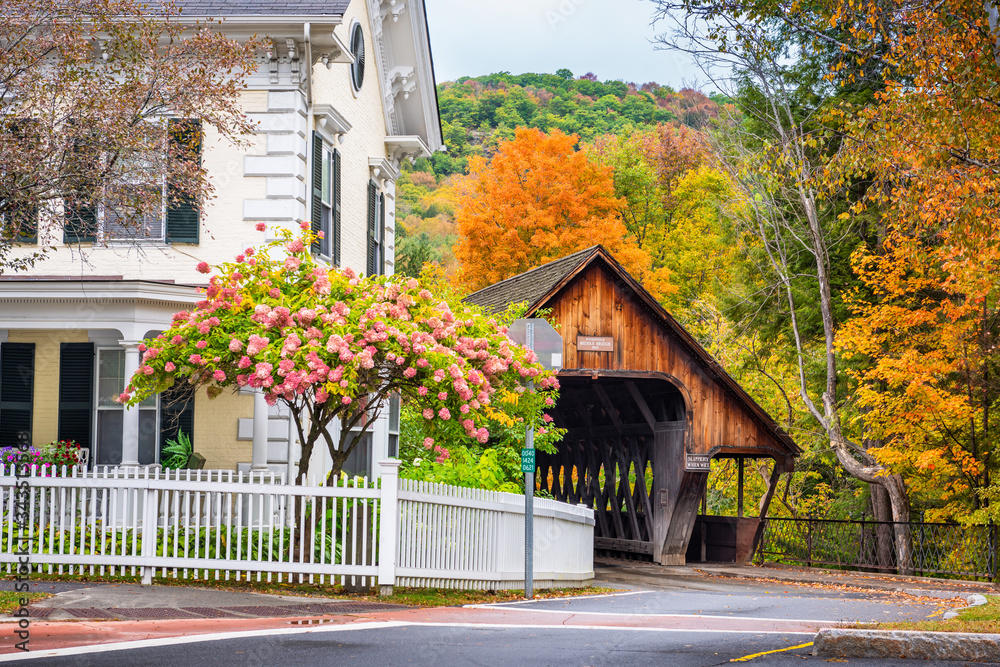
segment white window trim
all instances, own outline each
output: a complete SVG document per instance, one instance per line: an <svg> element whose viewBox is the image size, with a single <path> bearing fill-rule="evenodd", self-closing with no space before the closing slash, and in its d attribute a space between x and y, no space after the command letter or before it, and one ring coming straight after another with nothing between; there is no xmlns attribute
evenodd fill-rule
<svg viewBox="0 0 1000 667"><path fill-rule="evenodd" d="M100 406L100 399L100 360L102 352L121 351L123 355L126 351L121 346L107 345L95 345L93 384L93 420L91 438L92 443L90 465L95 467L100 457L98 433L99 411L112 411L117 410L124 413L124 406L120 404L112 406ZM159 436L162 427L160 409L160 397L157 393L155 397L155 405L151 406L138 407L139 410L155 410L155 431L157 435L154 450L154 459L153 464L158 464L160 455ZM127 384L128 378L123 378L123 385ZM124 386L120 389L124 391ZM120 448L124 445L121 443Z"/></svg>

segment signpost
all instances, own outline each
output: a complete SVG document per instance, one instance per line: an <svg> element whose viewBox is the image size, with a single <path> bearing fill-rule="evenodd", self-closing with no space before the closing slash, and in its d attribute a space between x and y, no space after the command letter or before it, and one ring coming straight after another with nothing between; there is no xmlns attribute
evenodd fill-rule
<svg viewBox="0 0 1000 667"><path fill-rule="evenodd" d="M539 362L548 370L558 371L562 366L562 337L546 320L539 318L523 318L514 321L508 330L508 336L516 342L534 351L539 358ZM525 447L521 451L521 469L525 476L525 599L533 599L533 503L535 463L534 430L530 424L526 429ZM528 380L528 391L533 390L533 381Z"/></svg>

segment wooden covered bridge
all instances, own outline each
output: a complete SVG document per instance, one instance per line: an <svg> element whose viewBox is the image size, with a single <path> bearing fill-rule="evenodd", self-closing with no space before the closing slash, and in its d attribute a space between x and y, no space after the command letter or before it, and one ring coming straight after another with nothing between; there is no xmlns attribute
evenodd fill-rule
<svg viewBox="0 0 1000 667"><path fill-rule="evenodd" d="M800 449L674 318L601 246L594 246L485 288L469 296L466 300L495 312L504 310L510 303L529 303L528 317L541 309L548 309L564 340L561 395L552 413L556 425L569 430L555 455L537 454L538 481L559 500L590 505L596 510L595 548L600 552L645 557L664 564L683 564L686 560L743 561L749 556L762 528L757 518L742 517L742 459L772 458L775 463L759 516L764 517L781 472L791 472ZM705 495L711 458L735 458L741 461L738 517L700 517L697 510Z"/></svg>

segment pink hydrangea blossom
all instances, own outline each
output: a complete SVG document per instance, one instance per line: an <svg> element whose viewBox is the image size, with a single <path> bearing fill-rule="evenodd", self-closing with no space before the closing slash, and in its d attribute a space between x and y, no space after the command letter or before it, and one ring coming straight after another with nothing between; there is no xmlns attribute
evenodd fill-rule
<svg viewBox="0 0 1000 667"><path fill-rule="evenodd" d="M441 408L437 413L440 418L444 420L449 420L451 417L450 411L446 408Z"/></svg>
<svg viewBox="0 0 1000 667"><path fill-rule="evenodd" d="M294 239L285 245L286 250L290 253L298 253L303 251L304 247L303 242L299 239Z"/></svg>
<svg viewBox="0 0 1000 667"><path fill-rule="evenodd" d="M172 362L167 362L164 366L164 370L168 372L172 372L174 371L176 367L174 363Z"/></svg>
<svg viewBox="0 0 1000 667"><path fill-rule="evenodd" d="M199 340L194 346L198 349L205 349L208 345L207 341L203 340Z"/></svg>
<svg viewBox="0 0 1000 667"><path fill-rule="evenodd" d="M246 369L252 365L252 361L249 356L243 355L237 364L240 369Z"/></svg>
<svg viewBox="0 0 1000 667"><path fill-rule="evenodd" d="M238 352L242 349L243 345L241 341L236 338L232 338L228 345L228 349L232 352Z"/></svg>
<svg viewBox="0 0 1000 667"><path fill-rule="evenodd" d="M426 449L430 449L434 444L434 439L430 437L425 437L424 442L423 440L423 445Z"/></svg>
<svg viewBox="0 0 1000 667"><path fill-rule="evenodd" d="M197 271L203 274L208 274L211 270L210 265L206 262L203 261L197 264Z"/></svg>
<svg viewBox="0 0 1000 667"><path fill-rule="evenodd" d="M270 339L266 337L262 337L255 334L251 334L248 341L247 352L249 356L254 356L266 348L270 342Z"/></svg>
<svg viewBox="0 0 1000 667"><path fill-rule="evenodd" d="M343 396L341 400L342 404L347 405L351 404L352 403L352 399L351 398L347 396Z"/></svg>
<svg viewBox="0 0 1000 667"><path fill-rule="evenodd" d="M201 355L197 354L193 354L188 357L189 363L196 364L202 364L202 359Z"/></svg>
<svg viewBox="0 0 1000 667"><path fill-rule="evenodd" d="M213 377L215 380L220 382L226 380L226 375L224 371L218 369L213 372Z"/></svg>
<svg viewBox="0 0 1000 667"><path fill-rule="evenodd" d="M419 387L417 391L418 395L422 397L427 395L429 393L427 387L423 386Z"/></svg>
<svg viewBox="0 0 1000 667"><path fill-rule="evenodd" d="M433 419L434 417L434 413L433 409L429 408L427 408L423 410L422 414L425 419Z"/></svg>
<svg viewBox="0 0 1000 667"><path fill-rule="evenodd" d="M266 230L266 224L263 222L258 222L255 226L256 231L261 232L265 232Z"/></svg>
<svg viewBox="0 0 1000 667"><path fill-rule="evenodd" d="M441 391L443 392L439 392L437 396L438 400L442 401L446 400L448 395L447 392Z"/></svg>
<svg viewBox="0 0 1000 667"><path fill-rule="evenodd" d="M409 378L413 378L417 373L416 369L412 367L408 367L410 368L405 369L403 373L404 377Z"/></svg>

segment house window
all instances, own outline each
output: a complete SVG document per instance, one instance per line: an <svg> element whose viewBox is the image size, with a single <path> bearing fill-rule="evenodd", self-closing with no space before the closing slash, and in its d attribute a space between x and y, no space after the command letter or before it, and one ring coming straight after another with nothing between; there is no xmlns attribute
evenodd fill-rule
<svg viewBox="0 0 1000 667"><path fill-rule="evenodd" d="M364 81L365 67L365 44L363 31L360 23L355 23L352 29L350 48L352 54L354 58L354 62L351 66L351 78L353 87L355 91L360 91Z"/></svg>
<svg viewBox="0 0 1000 667"><path fill-rule="evenodd" d="M338 266L340 259L340 152L327 147L319 133L313 133L312 197L311 212L313 233L323 237L315 239L310 250Z"/></svg>
<svg viewBox="0 0 1000 667"><path fill-rule="evenodd" d="M390 397L389 401L388 424L388 456L391 458L397 458L399 453L400 417L400 395L394 392Z"/></svg>
<svg viewBox="0 0 1000 667"><path fill-rule="evenodd" d="M65 243L97 242L124 242L199 243L200 212L196 201L169 176L171 169L178 164L193 162L200 166L202 137L200 120L170 118L164 124L164 146L167 160L159 160L146 156L119 157L125 177L104 185L84 182L75 182L63 198ZM99 149L82 144L73 151L74 160L101 160Z"/></svg>
<svg viewBox="0 0 1000 667"><path fill-rule="evenodd" d="M360 440L349 454L342 467L343 472L350 476L370 476L372 468L372 447L373 435L370 430L365 432Z"/></svg>
<svg viewBox="0 0 1000 667"><path fill-rule="evenodd" d="M138 184L115 184L106 188L107 196L100 207L99 226L99 236L106 241L132 241L163 242L165 235L165 209L163 205L166 195L166 177L156 181Z"/></svg>
<svg viewBox="0 0 1000 667"><path fill-rule="evenodd" d="M95 423L96 465L116 465L122 463L123 428L124 424L124 406L116 402L116 398L124 391L126 383L125 372L125 350L121 348L98 348L96 388L97 402ZM156 463L158 457L157 446L159 427L158 395L146 398L139 406L139 463L144 465Z"/></svg>
<svg viewBox="0 0 1000 667"><path fill-rule="evenodd" d="M369 181L368 196L368 214L367 271L368 275L385 275L384 239L385 233L385 198L375 181Z"/></svg>

